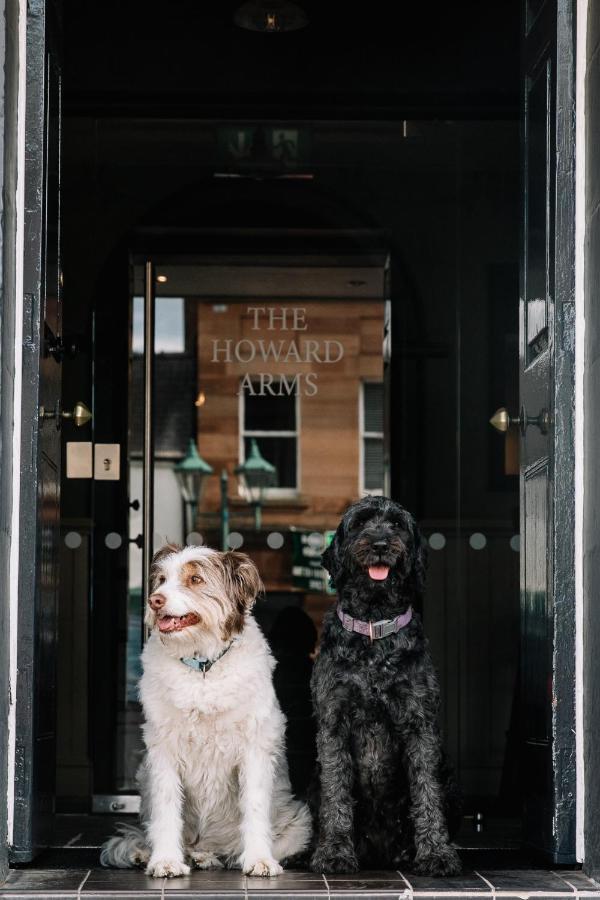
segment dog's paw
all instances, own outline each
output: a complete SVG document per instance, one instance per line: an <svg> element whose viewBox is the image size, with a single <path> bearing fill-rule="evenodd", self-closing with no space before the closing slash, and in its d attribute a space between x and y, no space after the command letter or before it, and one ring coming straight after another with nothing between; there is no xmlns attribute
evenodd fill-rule
<svg viewBox="0 0 600 900"><path fill-rule="evenodd" d="M282 866L274 859L270 857L266 857L255 860L251 859L245 861L242 867L243 873L250 876L267 877L276 876L282 874L283 870Z"/></svg>
<svg viewBox="0 0 600 900"><path fill-rule="evenodd" d="M413 863L412 869L416 874L436 877L457 875L461 873L462 869L462 863L455 849L449 845L446 845L433 851L428 851L421 854L417 853Z"/></svg>
<svg viewBox="0 0 600 900"><path fill-rule="evenodd" d="M327 848L317 847L317 848L311 859L310 866L311 870L318 873L334 874L353 873L359 870L359 862L353 849L339 849L338 852L332 852L331 848Z"/></svg>
<svg viewBox="0 0 600 900"><path fill-rule="evenodd" d="M148 862L150 858L150 849L141 845L137 845L132 849L131 858L133 865L138 866L145 866Z"/></svg>
<svg viewBox="0 0 600 900"><path fill-rule="evenodd" d="M196 868L205 870L210 869L223 868L223 863L219 860L217 856L210 852L194 849L190 849L188 853Z"/></svg>
<svg viewBox="0 0 600 900"><path fill-rule="evenodd" d="M190 866L185 863L182 859L170 858L161 859L159 858L151 858L148 863L146 870L146 874L154 878L174 877L186 875L190 874Z"/></svg>

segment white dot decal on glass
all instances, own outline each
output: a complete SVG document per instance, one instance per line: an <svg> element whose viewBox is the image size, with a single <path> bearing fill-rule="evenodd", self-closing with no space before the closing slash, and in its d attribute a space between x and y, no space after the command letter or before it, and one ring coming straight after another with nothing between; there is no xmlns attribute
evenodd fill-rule
<svg viewBox="0 0 600 900"><path fill-rule="evenodd" d="M64 542L66 546L70 549L76 549L80 547L82 542L82 537L78 532L70 531L65 535Z"/></svg>
<svg viewBox="0 0 600 900"><path fill-rule="evenodd" d="M203 544L203 536L198 532L193 532L189 533L186 537L186 544L190 546L199 546Z"/></svg>
<svg viewBox="0 0 600 900"><path fill-rule="evenodd" d="M484 534L476 532L471 535L469 539L469 543L471 548L475 550L479 550L484 549L487 543L487 540Z"/></svg>
<svg viewBox="0 0 600 900"><path fill-rule="evenodd" d="M309 534L307 540L309 545L315 548L322 548L324 544L324 535L318 532L314 532Z"/></svg>
<svg viewBox="0 0 600 900"><path fill-rule="evenodd" d="M516 534L511 537L510 542L510 549L518 553L520 551L520 535Z"/></svg>
<svg viewBox="0 0 600 900"><path fill-rule="evenodd" d="M275 550L279 549L283 546L284 542L284 538L282 534L278 532L271 532L267 537L267 543L270 548Z"/></svg>
<svg viewBox="0 0 600 900"><path fill-rule="evenodd" d="M122 538L118 533L112 532L106 535L105 540L105 544L108 549L114 550L120 548L122 544Z"/></svg>
<svg viewBox="0 0 600 900"><path fill-rule="evenodd" d="M234 550L238 549L244 544L244 539L241 533L234 531L228 535L227 542L229 547Z"/></svg>
<svg viewBox="0 0 600 900"><path fill-rule="evenodd" d="M428 541L430 548L434 550L440 550L444 548L446 544L446 539L444 535L440 533L434 533L429 536Z"/></svg>

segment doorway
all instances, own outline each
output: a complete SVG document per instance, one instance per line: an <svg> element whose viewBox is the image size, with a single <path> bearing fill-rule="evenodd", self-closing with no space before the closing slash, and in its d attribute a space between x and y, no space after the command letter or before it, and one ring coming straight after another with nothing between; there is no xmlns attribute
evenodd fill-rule
<svg viewBox="0 0 600 900"><path fill-rule="evenodd" d="M358 450L358 492L377 489L374 471L381 462L383 489L407 504L420 520L430 548L430 589L424 613L444 686L444 730L473 814L479 822L517 810L523 789L521 759L525 754L526 838L559 862L572 862L574 842L573 642L571 509L572 445L569 424L572 371L570 122L572 26L570 6L528 2L523 19L525 134L523 165L519 166L516 135L516 58L499 51L504 27L519 31L508 14L491 30L470 10L446 12L420 30L437 47L456 47L447 36L458 27L466 66L446 83L449 60L442 54L423 68L419 40L398 55L395 34L375 41L371 22L354 19L347 32L370 40L358 63L353 43L338 72L328 65L340 43L331 12L309 36L314 55L295 37L262 56L210 12L212 29L237 57L226 76L208 51L201 59L208 73L236 86L231 97L194 91L191 78L180 106L173 103L185 80L174 68L155 95L140 93L160 66L132 68L133 78L119 82L118 67L81 65L80 12L67 5L70 88L64 146L65 315L53 334L52 292L34 265L31 294L49 314L50 334L30 332L32 449L36 447L36 389L45 387L53 353L63 368L62 410L93 395L94 478L61 480L59 635L64 654L54 652L58 493L32 477L21 532L46 539L32 569L24 543L20 562L47 628L24 645L26 671L49 672L21 702L17 741L44 738L49 749L34 761L17 752L16 860L32 854L31 808L51 809L54 744L59 807L89 810L91 799L112 790L128 798L136 734L133 653L143 591L131 576L139 548L155 544L147 523L134 527L140 472L131 404L135 394L136 254L162 265L187 252L209 266L238 253L258 269L268 263L268 234L292 255L329 239L365 248L374 233L385 248L381 377L362 379L350 443ZM152 277L152 290L169 306L168 322L183 322L183 348L145 355L152 369L178 354L194 390L188 453L171 448L160 458L152 451L140 478L147 502L158 474L158 494L178 498L161 530L226 541L224 506L251 527L236 533L249 542L303 484L302 445L310 442L300 392L289 394L286 372L249 372L238 404L235 448L225 461L235 470L256 453L277 476L259 505L233 470L221 495L207 474L204 502L177 494L183 461L225 444L217 430L202 433L202 409L211 401L201 382L201 310L232 317L241 300L226 292L220 303L209 297L194 312L185 291L161 294ZM37 124L60 111L60 62L53 9L30 30L51 85L48 94L27 92ZM44 180L46 213L58 221L59 154L49 153L30 167ZM48 228L42 260L52 275L57 221L42 226L44 204L29 211L37 238ZM520 430L500 438L487 430L487 417L500 404ZM521 398L516 388L516 271L521 259ZM58 659L57 740L44 691ZM272 92L273 78L263 78L273 60L284 61L288 94ZM278 289L274 298L281 322L296 309ZM300 63L312 96L299 92L290 58ZM522 620L517 622L515 564L520 555ZM33 604L20 606L20 627L31 635ZM270 567L287 538L273 518L282 546L267 546ZM54 434L51 478L57 479L61 452ZM517 528L516 474L522 477L521 527ZM108 35L115 41L110 13L95 32ZM561 542L555 514L565 516L567 539ZM518 168L525 173L524 203L519 202ZM175 23L182 44L197 35ZM44 132L56 151L61 129ZM58 271L57 301L63 298L63 271ZM329 532L322 521L305 537ZM102 91L93 92L96 73L102 72ZM526 658L518 671L518 636ZM321 96L321 72L330 73ZM519 247L518 222L526 225Z"/></svg>
<svg viewBox="0 0 600 900"><path fill-rule="evenodd" d="M503 439L488 426L489 415L499 406L517 407L518 165L517 127L506 123L444 125L409 124L327 129L328 153L336 140L337 170L312 162L312 178L208 178L153 205L128 241L106 256L98 297L90 299L96 322L96 425L99 442L120 444L122 481L93 484L95 519L93 594L96 600L90 616L94 664L91 682L91 791L97 809L123 803L130 810L139 722L133 687L139 646L141 498L143 408L141 336L144 259L152 258L156 277L155 414L155 496L169 496L156 506L158 540L192 534L219 543L220 470L228 468L231 527L269 570L285 560L287 577L271 587L264 628L273 626L272 604L288 605L303 593L293 579L292 531L326 534L344 507L364 489L390 491L417 515L430 546L429 589L423 613L444 690L443 729L467 799L467 812L487 822L483 832L467 831L468 841L520 844L517 660L519 637L518 453L513 432ZM344 357L335 363L317 362L322 386L329 366L345 366L359 339L371 348L373 370L362 373L360 390L336 404L353 411L353 424L341 432L353 450L352 482L310 519L302 495L307 471L297 449L312 442L331 470L332 441L319 442L319 420L306 425L310 396L277 397L281 383L251 383L260 372L249 344L237 347L240 340L283 340L281 310L315 309L307 319L309 340L334 340L349 318L338 304L348 304L371 322L369 335L343 337ZM284 483L272 488L263 510L262 548L252 547L254 515L232 471L243 462L255 438L262 456L284 474ZM203 499L190 530L175 468L185 457L191 440L214 472L205 479ZM219 366L235 364L236 347L242 359L231 378L240 379L250 369L251 403L242 405L232 383L220 401L218 423L207 427ZM326 590L314 592L309 615L316 628L331 599ZM269 436L260 421L261 402L282 419L277 435ZM249 308L276 308L274 330L253 321ZM203 360L202 331L221 343L214 363ZM321 310L335 310L332 332L321 333L316 324ZM99 598L121 597L117 629L111 607ZM282 548L271 548L265 541L272 531L284 536ZM343 277L343 294L332 292L332 275ZM319 146L321 125L310 129L314 147ZM364 296L375 274L378 294ZM267 448L278 440L277 459ZM113 215L124 215L120 200ZM265 372L280 378L271 364ZM380 314L366 314L379 303Z"/></svg>

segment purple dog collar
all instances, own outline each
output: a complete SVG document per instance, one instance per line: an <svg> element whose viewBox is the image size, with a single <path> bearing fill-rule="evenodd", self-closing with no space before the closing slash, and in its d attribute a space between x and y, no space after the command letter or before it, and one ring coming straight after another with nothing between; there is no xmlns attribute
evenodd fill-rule
<svg viewBox="0 0 600 900"><path fill-rule="evenodd" d="M405 613L399 615L391 620L381 620L376 622L368 621L368 622L355 619L342 611L341 607L337 605L337 615L344 629L350 632L356 632L370 638L371 642L396 633L410 623L413 613L411 605Z"/></svg>

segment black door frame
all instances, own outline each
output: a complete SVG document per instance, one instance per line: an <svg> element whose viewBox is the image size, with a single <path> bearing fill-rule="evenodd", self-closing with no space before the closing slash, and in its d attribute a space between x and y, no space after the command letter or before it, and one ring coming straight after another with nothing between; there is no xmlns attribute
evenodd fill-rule
<svg viewBox="0 0 600 900"><path fill-rule="evenodd" d="M576 726L575 491L575 303L575 25L572 0L548 0L540 5L524 0L522 25L523 181L520 311L521 324L520 389L522 408L536 403L536 409L528 408L525 415L536 416L544 406L551 412L547 436L534 425L525 426L521 443L521 660L522 686L531 690L522 692L522 727L526 843L557 864L576 863L577 774L576 769ZM529 169L531 95L540 85L543 89L545 121L543 155L547 169L543 182L544 248L531 258L545 276L544 321L533 320L534 338L529 333L530 304L543 302L530 296L530 241L529 214L532 179L541 173ZM543 522L535 501L542 484L545 491ZM527 501L532 505L532 549L528 549L529 517ZM539 649L543 639L547 643L542 654ZM530 497L528 490L539 481ZM534 669L543 666L543 674Z"/></svg>
<svg viewBox="0 0 600 900"><path fill-rule="evenodd" d="M558 542L554 531L556 557L564 574L560 586L557 625L561 639L555 672L555 683L562 697L572 697L574 682L574 612L569 605L569 599L574 597L574 562L572 541L565 540L565 533L572 535L574 526L574 496L570 474L574 465L574 437L571 424L573 394L569 384L569 371L564 368L565 378L556 393L557 439L560 450L561 470L565 475L560 484L561 531ZM572 259L573 242L568 232L571 224L574 230L574 209L573 170L574 142L569 143L568 137L572 130L573 97L566 79L562 86L565 94L558 97L557 114L561 116L565 143L560 149L557 182L558 211L566 225L566 240L557 245L557 272L562 279L561 290L567 298L562 304L562 318L558 323L562 349L568 352L573 336L574 322L571 277L573 272ZM566 703L556 711L554 732L560 742L556 783L564 792L560 799L565 801L561 809L563 826L568 831L567 819L573 822L575 770L572 747L573 709ZM28 552L38 539L35 529L27 530L34 507L26 491L21 498L21 519L22 535L29 535L30 545L21 542L20 555L23 562L19 628L21 636L34 628L31 610L36 588L30 569ZM559 49L573 60L574 32L571 3L561 0L558 4L558 27ZM24 422L28 415L27 409L35 414L34 420L29 415L28 422L37 421L37 411L35 373L24 365L24 371L33 376L33 382L27 382L23 395ZM31 716L32 686L22 677L18 703L18 715ZM23 431L24 449L22 460L25 466L30 465L32 444L26 442L32 437ZM35 476L28 479L25 467L22 482L36 493ZM28 66L38 64L35 45L28 53ZM563 861L570 861L572 851L568 850ZM554 4L547 0L546 8ZM37 235L41 241L41 227ZM22 796L27 803L27 793Z"/></svg>
<svg viewBox="0 0 600 900"><path fill-rule="evenodd" d="M51 439L41 437L43 393L42 358L55 374L60 372L60 186L61 79L58 7L52 1L28 3L26 34L26 61L27 83L25 124L26 132L24 187L26 237L23 260L23 331L19 540L19 587L14 779L14 814L10 856L13 863L29 862L49 841L54 808L56 735L55 724L58 568L57 545L60 499L60 401L50 413L44 428L53 430ZM46 331L46 297L54 297L57 314L56 333ZM45 471L56 483L55 503L48 502L43 488ZM50 447L55 458L46 455ZM56 275L56 284L51 283L52 274Z"/></svg>

